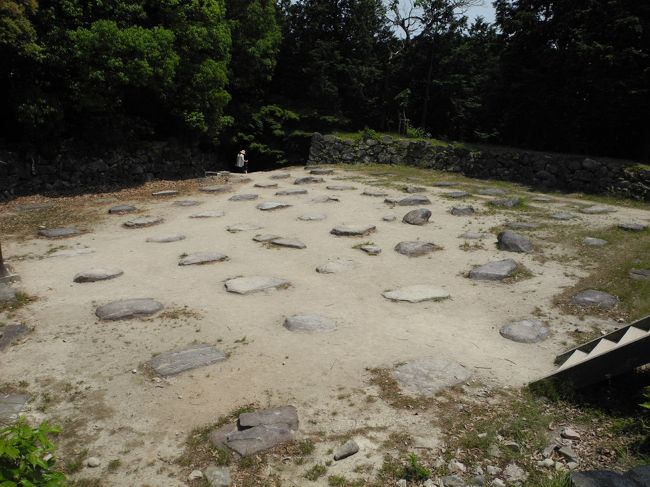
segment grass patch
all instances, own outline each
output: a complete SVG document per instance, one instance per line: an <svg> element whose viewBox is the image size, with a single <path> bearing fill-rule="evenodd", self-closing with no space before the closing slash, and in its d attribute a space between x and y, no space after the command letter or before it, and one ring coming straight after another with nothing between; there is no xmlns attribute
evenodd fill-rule
<svg viewBox="0 0 650 487"><path fill-rule="evenodd" d="M370 373L369 383L379 388L379 397L391 406L398 409L411 409L426 410L434 406L435 402L432 398L421 396L413 397L403 394L398 383L393 377L391 373L391 369L381 368L368 369Z"/></svg>
<svg viewBox="0 0 650 487"><path fill-rule="evenodd" d="M102 219L104 215L95 207L90 207L83 204L75 204L71 201L64 201L45 205L28 210L20 210L20 205L16 202L0 206L3 211L0 212L0 227L4 236L21 240L35 236L39 228L74 227L83 230Z"/></svg>
<svg viewBox="0 0 650 487"><path fill-rule="evenodd" d="M324 465L318 464L311 467L304 475L307 480L314 481L318 480L321 477L326 474L328 468Z"/></svg>
<svg viewBox="0 0 650 487"><path fill-rule="evenodd" d="M5 312L12 313L24 307L37 300L38 299L25 293L20 291L16 292L16 298L14 301L4 302L0 303L0 312Z"/></svg>

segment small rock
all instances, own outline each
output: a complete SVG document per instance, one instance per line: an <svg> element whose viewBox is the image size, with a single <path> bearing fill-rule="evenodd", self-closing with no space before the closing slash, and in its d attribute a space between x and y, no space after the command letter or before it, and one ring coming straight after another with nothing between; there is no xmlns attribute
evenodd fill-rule
<svg viewBox="0 0 650 487"><path fill-rule="evenodd" d="M364 236L368 235L376 230L376 226L372 225L340 225L333 228L330 232L331 234L339 236Z"/></svg>
<svg viewBox="0 0 650 487"><path fill-rule="evenodd" d="M463 473L467 470L466 466L462 463L454 459L453 459L449 462L448 466L448 470L453 473L460 472L458 473Z"/></svg>
<svg viewBox="0 0 650 487"><path fill-rule="evenodd" d="M464 207L452 207L449 213L455 216L470 216L476 213L472 206L466 206Z"/></svg>
<svg viewBox="0 0 650 487"><path fill-rule="evenodd" d="M625 231L638 232L644 231L647 227L646 225L635 223L623 223L618 225L618 228Z"/></svg>
<svg viewBox="0 0 650 487"><path fill-rule="evenodd" d="M409 394L416 395L423 395L428 397L432 397L439 391L443 389L468 380L471 376L471 372L462 365L456 362L447 360L441 357L429 357L410 361L398 366L393 373L393 377L396 379L403 391Z"/></svg>
<svg viewBox="0 0 650 487"><path fill-rule="evenodd" d="M555 463L553 459L551 458L544 458L546 459L537 462L537 465L543 467L547 468L551 468L553 467Z"/></svg>
<svg viewBox="0 0 650 487"><path fill-rule="evenodd" d="M129 213L136 211L136 207L131 205L118 205L109 209L108 212L110 214L117 214L119 215Z"/></svg>
<svg viewBox="0 0 650 487"><path fill-rule="evenodd" d="M257 183L253 185L255 186L253 187L268 189L275 188L279 187L277 183Z"/></svg>
<svg viewBox="0 0 650 487"><path fill-rule="evenodd" d="M561 221L567 221L576 218L574 214L563 212L559 212L550 215L550 218Z"/></svg>
<svg viewBox="0 0 650 487"><path fill-rule="evenodd" d="M506 479L511 482L520 482L524 481L528 478L528 474L520 467L514 463L509 463L505 468L503 473Z"/></svg>
<svg viewBox="0 0 650 487"><path fill-rule="evenodd" d="M440 187L451 187L456 186L459 184L457 182L445 181L441 181L433 183L433 186Z"/></svg>
<svg viewBox="0 0 650 487"><path fill-rule="evenodd" d="M77 283L84 283L93 282L112 279L120 276L124 273L121 269L115 268L96 268L76 274L72 280ZM0 300L1 302L1 295Z"/></svg>
<svg viewBox="0 0 650 487"><path fill-rule="evenodd" d="M481 195L494 196L498 196L505 195L506 191L502 189L498 188L483 188L477 191L477 193Z"/></svg>
<svg viewBox="0 0 650 487"><path fill-rule="evenodd" d="M506 485L506 483L501 479L497 478L493 480L491 484L494 487L505 487Z"/></svg>
<svg viewBox="0 0 650 487"><path fill-rule="evenodd" d="M205 478L208 483L209 487L230 487L232 482L229 467L223 466L210 465L205 471L204 474Z"/></svg>
<svg viewBox="0 0 650 487"><path fill-rule="evenodd" d="M488 447L487 451L487 455L492 458L499 458L503 455L502 454L498 446L499 445L497 445L493 443Z"/></svg>
<svg viewBox="0 0 650 487"><path fill-rule="evenodd" d="M189 474L188 479L190 481L199 479L203 478L203 473L199 470L194 470Z"/></svg>
<svg viewBox="0 0 650 487"><path fill-rule="evenodd" d="M276 201L267 201L269 202L264 202L257 205L256 208L263 211L267 211L281 209L286 208L291 206L293 206L287 203Z"/></svg>
<svg viewBox="0 0 650 487"><path fill-rule="evenodd" d="M597 238L589 237L585 237L583 241L584 244L588 246L603 246L608 244L609 243L605 240Z"/></svg>
<svg viewBox="0 0 650 487"><path fill-rule="evenodd" d="M299 185L308 184L323 183L324 179L322 177L306 176L308 177L303 177L299 178L294 181L294 184Z"/></svg>
<svg viewBox="0 0 650 487"><path fill-rule="evenodd" d="M419 195L414 195L416 196L411 196L398 200L396 204L400 206L412 206L427 205L432 203L427 197Z"/></svg>
<svg viewBox="0 0 650 487"><path fill-rule="evenodd" d="M356 190L357 188L353 186L349 185L328 185L327 187L326 185L326 189L334 191L343 191Z"/></svg>
<svg viewBox="0 0 650 487"><path fill-rule="evenodd" d="M199 190L200 191L208 193L225 193L230 192L232 191L232 187L227 185L210 185L212 186L208 186L200 187Z"/></svg>
<svg viewBox="0 0 650 487"><path fill-rule="evenodd" d="M378 255L382 252L381 248L375 245L363 245L358 248L363 251L369 255L374 256Z"/></svg>
<svg viewBox="0 0 650 487"><path fill-rule="evenodd" d="M221 262L229 259L225 254L223 254L216 252L196 252L183 257L179 262L178 266L198 265L202 265L215 262Z"/></svg>
<svg viewBox="0 0 650 487"><path fill-rule="evenodd" d="M614 208L607 207L601 206L590 206L592 207L583 208L579 211L582 213L587 214L602 214L615 212L618 211Z"/></svg>
<svg viewBox="0 0 650 487"><path fill-rule="evenodd" d="M85 462L87 467L94 468L100 466L101 462L99 458L95 457L89 457Z"/></svg>
<svg viewBox="0 0 650 487"><path fill-rule="evenodd" d="M305 189L300 189L297 188L293 189L289 189L281 190L275 193L275 195L285 196L288 195L297 195L306 194L309 192Z"/></svg>
<svg viewBox="0 0 650 487"><path fill-rule="evenodd" d="M123 225L127 228L139 228L151 226L162 223L164 219L160 217L144 216L143 217L135 218L131 220L126 221Z"/></svg>
<svg viewBox="0 0 650 487"><path fill-rule="evenodd" d="M422 209L413 210L409 212L404 216L402 221L408 224L421 226L427 223L432 214L430 210L424 208L420 208Z"/></svg>
<svg viewBox="0 0 650 487"><path fill-rule="evenodd" d="M301 241L297 239L285 238L279 238L269 241L272 245L290 248L299 249L305 249L306 245Z"/></svg>
<svg viewBox="0 0 650 487"><path fill-rule="evenodd" d="M465 483L462 478L456 475L450 475L442 478L442 483L443 487L465 487Z"/></svg>
<svg viewBox="0 0 650 487"><path fill-rule="evenodd" d="M0 303L12 302L16 300L16 294L17 294L16 290L5 284L0 283Z"/></svg>
<svg viewBox="0 0 650 487"><path fill-rule="evenodd" d="M325 203L340 202L340 199L336 197L328 196L321 196L315 198L311 200L313 203Z"/></svg>
<svg viewBox="0 0 650 487"><path fill-rule="evenodd" d="M500 333L504 338L521 343L536 343L545 340L549 335L549 330L541 321L535 320L523 320L519 321L511 322L501 327Z"/></svg>
<svg viewBox="0 0 650 487"><path fill-rule="evenodd" d="M356 261L349 259L338 258L330 261L316 268L316 271L320 273L327 274L337 273L346 271L351 270L357 267L358 265Z"/></svg>
<svg viewBox="0 0 650 487"><path fill-rule="evenodd" d="M634 280L650 280L650 269L636 269L634 268L629 271L629 277Z"/></svg>
<svg viewBox="0 0 650 487"><path fill-rule="evenodd" d="M580 435L577 431L570 427L564 427L561 431L561 436L566 439L573 440L580 440Z"/></svg>
<svg viewBox="0 0 650 487"><path fill-rule="evenodd" d="M397 487L407 487L407 481L405 479L401 479L396 482Z"/></svg>
<svg viewBox="0 0 650 487"><path fill-rule="evenodd" d="M493 206L509 208L513 208L519 204L520 204L521 200L519 197L512 197L514 198L503 199L490 201L489 203Z"/></svg>
<svg viewBox="0 0 650 487"><path fill-rule="evenodd" d="M475 268L470 271L469 275L470 279L479 280L486 280L495 281L504 279L513 275L516 271L518 267L517 262L511 259L491 262Z"/></svg>
<svg viewBox="0 0 650 487"><path fill-rule="evenodd" d="M490 475L495 476L501 473L502 469L496 466L490 465L489 464L486 468L487 473Z"/></svg>
<svg viewBox="0 0 650 487"><path fill-rule="evenodd" d="M330 332L336 330L336 322L329 318L323 316L312 314L306 314L302 315L295 315L287 318L284 323L284 327L288 330L293 332L314 333Z"/></svg>
<svg viewBox="0 0 650 487"><path fill-rule="evenodd" d="M445 193L443 196L454 199L459 199L464 198L470 196L470 193L463 191L453 191L451 192Z"/></svg>
<svg viewBox="0 0 650 487"><path fill-rule="evenodd" d="M576 462L568 462L567 465L566 465L569 470L574 470L578 468L578 463Z"/></svg>
<svg viewBox="0 0 650 487"><path fill-rule="evenodd" d="M385 197L389 194L388 193L383 191L378 190L366 189L361 194L365 196L378 197Z"/></svg>
<svg viewBox="0 0 650 487"><path fill-rule="evenodd" d="M497 247L501 250L522 253L527 253L533 251L533 245L530 239L524 236L510 230L506 230L498 234L497 239L498 240Z"/></svg>
<svg viewBox="0 0 650 487"><path fill-rule="evenodd" d="M82 234L78 229L72 228L46 228L38 231L38 235L48 238L63 238L75 236Z"/></svg>
<svg viewBox="0 0 650 487"><path fill-rule="evenodd" d="M270 176L270 179L278 180L281 179L287 179L291 177L291 174L289 173L278 173L280 174L275 174Z"/></svg>
<svg viewBox="0 0 650 487"><path fill-rule="evenodd" d="M201 201L191 200L178 200L173 203L174 206L183 207L188 207L197 206L203 203Z"/></svg>
<svg viewBox="0 0 650 487"><path fill-rule="evenodd" d="M241 223L232 225L226 227L226 230L231 233L235 233L239 232L244 231L258 230L262 228L261 226L253 224L244 223Z"/></svg>
<svg viewBox="0 0 650 487"><path fill-rule="evenodd" d="M579 461L579 457L577 454L571 447L567 446L563 446L557 450L560 455L561 455L569 461L578 463Z"/></svg>
<svg viewBox="0 0 650 487"><path fill-rule="evenodd" d="M257 241L255 242L260 242L264 243L265 242L269 242L276 239L281 238L280 236L272 234L259 234L254 236L252 240Z"/></svg>
<svg viewBox="0 0 650 487"><path fill-rule="evenodd" d="M571 303L583 307L597 307L607 309L614 307L618 304L618 298L610 294L600 291L590 289L581 292L575 295L571 298Z"/></svg>
<svg viewBox="0 0 650 487"><path fill-rule="evenodd" d="M313 212L309 213L306 213L298 217L298 220L305 221L319 221L323 220L327 218L327 216L322 213Z"/></svg>
<svg viewBox="0 0 650 487"><path fill-rule="evenodd" d="M290 282L284 279L271 277L257 276L253 276L249 277L240 277L228 280L224 283L227 291L233 293L245 295L275 289L285 289L290 286Z"/></svg>
<svg viewBox="0 0 650 487"><path fill-rule="evenodd" d="M255 200L258 198L258 194L243 193L241 194L236 194L227 199L231 201L248 201Z"/></svg>
<svg viewBox="0 0 650 487"><path fill-rule="evenodd" d="M178 191L174 190L164 190L162 191L154 192L153 191L152 196L173 196L178 194Z"/></svg>
<svg viewBox="0 0 650 487"><path fill-rule="evenodd" d="M223 217L226 213L222 211L206 211L200 213L194 214L189 216L189 218L197 219L208 218L214 218Z"/></svg>
<svg viewBox="0 0 650 487"><path fill-rule="evenodd" d="M355 441L349 439L345 444L338 448L334 454L334 460L337 461L344 459L355 454L359 451L359 447Z"/></svg>
<svg viewBox="0 0 650 487"><path fill-rule="evenodd" d="M417 303L425 301L438 301L450 298L450 293L443 289L427 285L414 285L396 289L391 291L386 291L382 293L382 296L393 301L404 301L412 303Z"/></svg>
<svg viewBox="0 0 650 487"><path fill-rule="evenodd" d="M396 217L393 215L382 216L382 220L386 222L392 222L396 220Z"/></svg>
<svg viewBox="0 0 650 487"><path fill-rule="evenodd" d="M176 233L176 234L161 235L153 237L148 237L145 242L156 243L169 243L179 241L186 239L185 235Z"/></svg>
<svg viewBox="0 0 650 487"><path fill-rule="evenodd" d="M435 244L430 242L410 241L399 242L395 247L394 250L399 253L411 257L416 257L425 255L439 249Z"/></svg>
<svg viewBox="0 0 650 487"><path fill-rule="evenodd" d="M427 188L415 186L412 186L408 185L410 186L406 186L402 189L407 193L411 193L409 194L416 193L425 192Z"/></svg>
<svg viewBox="0 0 650 487"><path fill-rule="evenodd" d="M140 298L138 299L126 299L111 302L96 309L96 316L101 319L114 321L152 315L164 308L162 304L150 298Z"/></svg>
<svg viewBox="0 0 650 487"><path fill-rule="evenodd" d="M461 233L460 238L468 239L469 240L479 240L485 238L491 237L492 235L493 234L482 232L466 232L462 234Z"/></svg>

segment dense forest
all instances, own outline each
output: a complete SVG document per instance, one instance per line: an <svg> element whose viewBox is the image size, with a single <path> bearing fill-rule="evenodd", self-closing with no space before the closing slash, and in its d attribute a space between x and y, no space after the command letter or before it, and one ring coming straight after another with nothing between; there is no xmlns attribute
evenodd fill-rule
<svg viewBox="0 0 650 487"><path fill-rule="evenodd" d="M174 139L226 151L247 147L258 160L282 162L315 131L358 130L366 127L381 131L407 130L410 135L648 160L650 147L650 2L635 0L495 0L496 18L492 25L479 18L470 22L465 14L475 0L390 0L263 0L0 0L0 84L1 136L3 144L51 153L70 143L116 148L136 141Z"/></svg>

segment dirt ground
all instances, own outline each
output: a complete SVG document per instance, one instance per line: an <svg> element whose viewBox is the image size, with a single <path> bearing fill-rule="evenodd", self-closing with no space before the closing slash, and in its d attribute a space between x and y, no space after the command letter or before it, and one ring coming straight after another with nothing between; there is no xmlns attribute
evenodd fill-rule
<svg viewBox="0 0 650 487"><path fill-rule="evenodd" d="M230 194L210 194L189 190L177 197L96 199L95 206L103 213L112 205L134 203L143 215L163 216L164 224L133 230L121 226L134 215L108 215L88 225L89 233L65 239L3 237L3 253L22 280L17 287L37 301L0 319L4 322L21 321L33 328L29 334L0 354L3 382L20 386L33 396L25 412L33 420L47 419L64 427L61 445L63 455L97 456L103 463L98 469L82 468L70 475L72 479L101 478L103 486L187 486L185 469L175 463L189 432L245 404L297 406L303 435L371 429L356 438L367 454L344 465L333 465L329 474L343 473L363 464L378 465L383 453L381 444L393 430L408 431L423 449L437 445L437 429L414 415L406 416L374 398L378 391L368 383L371 368L387 368L420 357L443 357L459 362L472 371L471 385L491 387L519 387L554 370L553 357L568 346L576 326L614 326L612 322L564 314L554 305L554 298L589 273L571 258L571 250L546 243L545 234L574 223L544 219L543 215L587 205L589 201L558 198L549 203L529 201L527 212L493 210L486 204L492 197L475 197L463 203L442 196L453 188L426 187L432 217L425 227L402 224L402 216L414 207L389 206L380 198L361 195L364 188L377 189L377 177L339 169L323 183L303 186L307 195L275 196L275 191L294 187L294 178L306 174L303 168L291 168L292 179L278 180L278 189L252 187L257 182L269 182L272 173L251 173L249 182L232 184L236 193L259 193L256 201L229 201ZM142 365L157 354L197 342L213 344L228 354L226 361L165 379L154 379ZM523 255L497 250L494 236L482 240L478 249L458 236L467 231L486 232L509 221L542 219L546 226L532 236L537 251ZM94 314L96 307L116 299L151 297L163 303L166 310L150 318L102 323ZM530 271L512 283L475 282L464 276L473 266L507 258L513 258ZM505 322L539 316L551 328L551 338L537 344L520 344L502 338L498 331ZM224 281L234 276L268 275L290 280L290 288L244 296L225 292ZM413 284L431 284L448 290L452 299L414 304L391 302L380 295L383 291ZM281 325L288 315L318 313L337 320L337 331L310 335L290 332ZM645 208L618 207L616 213L578 216L580 224L600 229L623 221L648 222L650 214ZM427 240L443 248L427 256L410 259L392 250L399 241ZM229 261L199 266L178 266L180 255L201 251L217 251L228 255ZM73 275L95 267L119 267L123 276L102 282L76 284ZM273 248L251 240L259 232L300 239L307 249ZM377 232L358 238L332 236L329 231L338 224L374 224ZM354 259L358 267L338 274L317 274L315 268L333 258ZM290 465L280 475L291 485L304 485L299 467ZM170 243L145 242L148 237L181 232L187 239ZM256 210L257 203L274 200L290 203L292 207L273 211ZM452 216L450 206L472 204L478 213L469 217ZM53 257L53 250L91 248L95 252L71 257ZM264 227L258 231L227 232L226 226L249 222ZM369 256L354 246L369 241L384 249L378 256ZM191 214L212 210L225 211L221 218L191 219ZM309 211L326 213L324 221L301 221L296 218ZM324 188L329 184L353 184L357 190L334 191ZM173 206L174 200L194 199L202 203L194 207ZM335 196L341 201L321 203L312 200L324 195ZM0 212L15 212L15 204L0 206ZM388 188L389 196L408 196L395 188ZM309 485L327 485L324 478ZM381 220L393 214L395 222Z"/></svg>

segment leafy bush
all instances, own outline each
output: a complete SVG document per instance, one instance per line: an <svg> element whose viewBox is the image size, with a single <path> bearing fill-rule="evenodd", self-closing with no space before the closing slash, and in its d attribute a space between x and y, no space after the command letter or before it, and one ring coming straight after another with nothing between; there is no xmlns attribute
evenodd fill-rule
<svg viewBox="0 0 650 487"><path fill-rule="evenodd" d="M361 132L361 139L364 140L380 140L381 138L381 134L374 130L367 127L365 127Z"/></svg>
<svg viewBox="0 0 650 487"><path fill-rule="evenodd" d="M37 427L32 427L21 417L16 423L0 430L0 486L5 487L65 487L65 476L61 473L53 470L56 461L54 455L55 446L49 439L50 435L56 434L60 431L58 427L50 426L47 422L43 422Z"/></svg>
<svg viewBox="0 0 650 487"><path fill-rule="evenodd" d="M408 127L406 132L406 136L409 138L431 138L431 134L425 131L425 129L417 127Z"/></svg>
<svg viewBox="0 0 650 487"><path fill-rule="evenodd" d="M427 468L420 464L419 460L416 454L410 454L408 464L404 468L404 470L401 476L407 480L426 480L430 478L431 474L431 470Z"/></svg>

